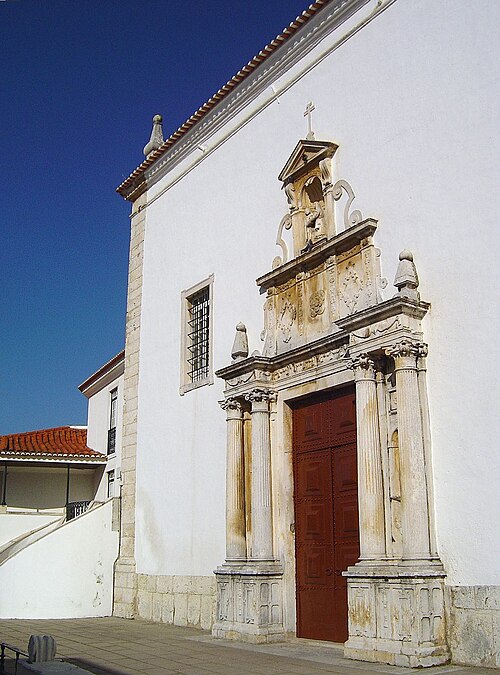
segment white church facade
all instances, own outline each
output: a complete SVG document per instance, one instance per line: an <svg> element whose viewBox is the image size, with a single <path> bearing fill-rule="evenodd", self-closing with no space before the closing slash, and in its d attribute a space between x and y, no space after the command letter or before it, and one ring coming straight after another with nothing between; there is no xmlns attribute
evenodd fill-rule
<svg viewBox="0 0 500 675"><path fill-rule="evenodd" d="M114 615L205 627L221 638L268 642L295 636L345 643L345 653L352 658L415 667L454 662L500 666L498 383L493 366L497 359L498 312L492 307L499 256L495 225L496 140L494 29L500 17L496 2L455 6L426 0L318 0L165 141L156 116L145 160L117 190L132 203L121 445L121 508L120 555L115 566Z"/></svg>

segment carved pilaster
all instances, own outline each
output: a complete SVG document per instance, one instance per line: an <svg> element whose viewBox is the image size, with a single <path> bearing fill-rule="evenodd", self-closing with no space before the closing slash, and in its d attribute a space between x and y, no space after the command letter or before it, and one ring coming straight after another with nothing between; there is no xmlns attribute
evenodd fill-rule
<svg viewBox="0 0 500 675"><path fill-rule="evenodd" d="M384 499L379 422L375 364L368 354L361 354L353 362L356 386L356 402L358 457L358 481L360 536L360 562L380 561L386 558Z"/></svg>
<svg viewBox="0 0 500 675"><path fill-rule="evenodd" d="M401 514L403 559L412 561L429 559L431 554L430 545L427 480L422 421L421 405L417 375L417 358L426 353L426 346L420 343L414 343L408 340L403 340L396 345L387 350L387 354L393 357L395 362L400 467L401 499Z"/></svg>
<svg viewBox="0 0 500 675"><path fill-rule="evenodd" d="M273 533L271 491L271 459L270 436L270 402L275 399L275 394L271 390L255 389L244 397L251 403L252 441L251 514L251 559L256 560L273 560Z"/></svg>
<svg viewBox="0 0 500 675"><path fill-rule="evenodd" d="M241 402L234 398L230 398L221 403L221 407L226 411L227 427L226 487L226 561L245 560L246 558L245 496L244 489L245 480L244 473L243 417Z"/></svg>

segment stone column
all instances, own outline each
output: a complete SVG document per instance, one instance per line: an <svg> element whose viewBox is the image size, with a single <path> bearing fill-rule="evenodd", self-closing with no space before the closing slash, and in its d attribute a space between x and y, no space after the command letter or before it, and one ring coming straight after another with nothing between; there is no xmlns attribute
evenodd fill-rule
<svg viewBox="0 0 500 675"><path fill-rule="evenodd" d="M356 402L358 461L358 489L360 532L360 562L380 561L386 559L384 500L377 395L374 361L366 354L362 354L353 362L356 386Z"/></svg>
<svg viewBox="0 0 500 675"><path fill-rule="evenodd" d="M424 451L427 482L427 493L429 513L430 551L433 556L437 558L437 542L435 528L434 497L434 491L432 471L431 450L431 439L429 410L427 390L427 368L426 361L427 351L427 346L422 344L419 350L419 355L417 359L417 375L419 390L422 419Z"/></svg>
<svg viewBox="0 0 500 675"><path fill-rule="evenodd" d="M244 472L243 418L241 402L234 398L230 398L221 403L221 407L226 411L227 427L226 485L226 558L227 562L245 560L247 555L246 546Z"/></svg>
<svg viewBox="0 0 500 675"><path fill-rule="evenodd" d="M273 531L271 493L271 459L270 436L270 412L269 405L274 396L273 392L266 390L256 389L246 395L246 399L251 402L252 444L251 508L251 558L255 560L268 561L273 560Z"/></svg>
<svg viewBox="0 0 500 675"><path fill-rule="evenodd" d="M408 340L403 340L386 352L395 360L399 446L400 460L401 505L402 542L403 559L417 561L428 560L430 556L429 528L427 482L420 395L417 374L417 358L425 345L413 343Z"/></svg>

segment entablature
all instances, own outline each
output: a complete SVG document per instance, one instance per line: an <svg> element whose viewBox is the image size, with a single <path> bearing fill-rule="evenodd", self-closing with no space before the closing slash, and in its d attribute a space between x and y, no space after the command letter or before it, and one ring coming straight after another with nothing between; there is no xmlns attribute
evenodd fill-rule
<svg viewBox="0 0 500 675"><path fill-rule="evenodd" d="M256 281L262 292L269 289L276 288L294 278L299 273L303 273L314 269L327 261L332 256L336 256L354 249L358 245L372 237L377 228L377 221L369 218L332 237L311 250L303 253L290 261L259 277Z"/></svg>

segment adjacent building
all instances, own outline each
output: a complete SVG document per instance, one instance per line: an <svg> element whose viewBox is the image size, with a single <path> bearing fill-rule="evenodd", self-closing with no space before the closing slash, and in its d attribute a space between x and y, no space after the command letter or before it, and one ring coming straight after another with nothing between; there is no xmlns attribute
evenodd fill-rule
<svg viewBox="0 0 500 675"><path fill-rule="evenodd" d="M108 616L112 613L114 564L118 554L119 534L120 452L122 423L124 355L122 351L85 381L79 388L88 399L88 427L68 426L10 435L0 437L1 494L0 519L0 584L4 590L0 599L0 618L71 618L91 616Z"/></svg>

